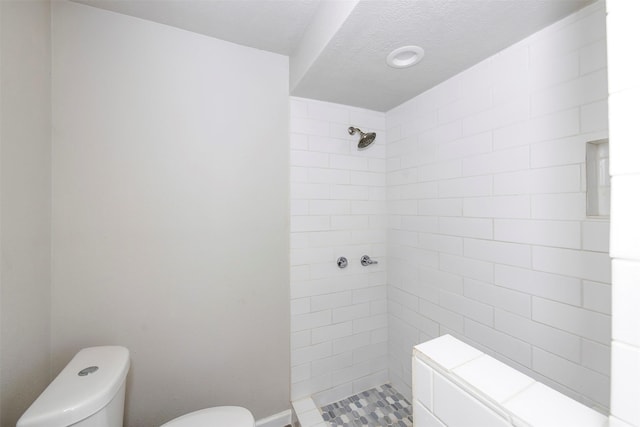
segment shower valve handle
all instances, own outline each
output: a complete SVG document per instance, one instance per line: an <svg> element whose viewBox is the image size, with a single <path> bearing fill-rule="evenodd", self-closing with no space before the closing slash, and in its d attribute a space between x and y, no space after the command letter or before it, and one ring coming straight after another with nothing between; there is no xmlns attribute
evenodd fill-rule
<svg viewBox="0 0 640 427"><path fill-rule="evenodd" d="M378 262L378 261L373 260L367 255L363 255L361 258L361 264L362 266L366 266L379 263Z"/></svg>
<svg viewBox="0 0 640 427"><path fill-rule="evenodd" d="M346 257L342 256L337 259L337 266L342 269L347 267L348 265L348 261Z"/></svg>

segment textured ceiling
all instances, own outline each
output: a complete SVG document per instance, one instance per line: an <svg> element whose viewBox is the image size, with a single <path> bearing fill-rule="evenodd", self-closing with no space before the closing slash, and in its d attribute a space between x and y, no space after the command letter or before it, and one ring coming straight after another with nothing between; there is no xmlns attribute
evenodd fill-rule
<svg viewBox="0 0 640 427"><path fill-rule="evenodd" d="M383 111L390 109L447 79L491 55L589 4L595 0L209 0L73 0L81 3L169 25L255 48L292 56L292 62L307 45L321 47L307 56L313 58L301 77L297 76L291 91L293 95ZM405 69L394 69L387 66L385 61L387 54L396 48L408 44L422 46L426 56L419 65ZM310 39L317 31L318 23L326 22L331 2L353 3L349 14L327 38L329 42L315 43Z"/></svg>
<svg viewBox="0 0 640 427"><path fill-rule="evenodd" d="M428 89L586 5L590 1L548 0L417 0L362 0L292 92L297 96L324 100L382 111L386 111ZM386 57L393 49L405 45L418 45L424 49L426 55L418 65L404 69L395 69L386 65Z"/></svg>
<svg viewBox="0 0 640 427"><path fill-rule="evenodd" d="M321 0L73 0L73 1L124 14L172 26L239 44L290 56L300 41L306 28L316 12Z"/></svg>

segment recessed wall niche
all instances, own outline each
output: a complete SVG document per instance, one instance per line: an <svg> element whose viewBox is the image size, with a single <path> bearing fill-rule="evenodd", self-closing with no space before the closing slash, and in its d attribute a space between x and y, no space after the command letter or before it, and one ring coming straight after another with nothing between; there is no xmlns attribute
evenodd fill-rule
<svg viewBox="0 0 640 427"><path fill-rule="evenodd" d="M586 169L587 191L587 215L591 217L609 217L610 213L610 186L609 163L609 139L601 139L587 142L586 151Z"/></svg>

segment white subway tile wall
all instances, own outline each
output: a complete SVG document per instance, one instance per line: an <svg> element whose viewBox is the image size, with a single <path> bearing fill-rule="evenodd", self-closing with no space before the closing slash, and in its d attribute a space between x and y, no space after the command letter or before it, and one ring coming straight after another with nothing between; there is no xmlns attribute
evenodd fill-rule
<svg viewBox="0 0 640 427"><path fill-rule="evenodd" d="M607 0L607 40L608 46L611 138L610 143L610 171L612 176L611 235L611 255L613 259L613 284L612 301L613 323L612 331L611 410L610 425L617 427L640 427L640 337L640 316L637 311L640 306L640 206L640 136L638 122L638 106L640 102L640 54L637 48L637 42L640 38L640 2L631 2L623 0ZM594 300L601 290L591 287L590 302L602 309ZM597 55L591 54L589 64L599 61ZM603 245L590 239L584 244ZM589 362L599 363L597 358Z"/></svg>
<svg viewBox="0 0 640 427"><path fill-rule="evenodd" d="M291 97L291 318L292 400L313 396L317 401L329 403L388 382L386 243L386 169L385 114L346 106ZM357 149L358 137L349 135L349 126L359 127L365 132L377 132L375 143L362 150ZM366 254L379 263L365 267L360 264L360 258ZM337 268L336 261L339 256L348 257L349 265L344 269ZM407 209L403 203L394 209Z"/></svg>
<svg viewBox="0 0 640 427"><path fill-rule="evenodd" d="M608 138L605 6L602 0L520 42L387 113L387 189L389 228L387 255L390 377L394 386L407 397L411 396L411 346L448 332L580 401L607 411L609 403L611 319L610 298L611 269L608 253L608 219L586 217L585 149L587 141ZM634 209L623 215L635 240L613 246L625 256L637 256L640 207L636 193ZM639 164L621 161L614 165L615 149L612 144L612 164L625 173ZM619 360L632 360L624 349L619 350ZM629 190L640 184L626 176ZM638 140L626 144L637 153ZM621 97L621 103L638 103Z"/></svg>

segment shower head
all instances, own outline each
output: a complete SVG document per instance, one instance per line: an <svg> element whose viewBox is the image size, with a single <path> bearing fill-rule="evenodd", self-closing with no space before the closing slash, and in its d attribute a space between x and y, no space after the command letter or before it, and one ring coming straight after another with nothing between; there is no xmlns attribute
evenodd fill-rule
<svg viewBox="0 0 640 427"><path fill-rule="evenodd" d="M375 141L376 136L376 132L364 133L358 128L352 127L348 127L348 131L350 135L354 135L357 131L360 135L360 139L358 143L358 148L365 148Z"/></svg>

